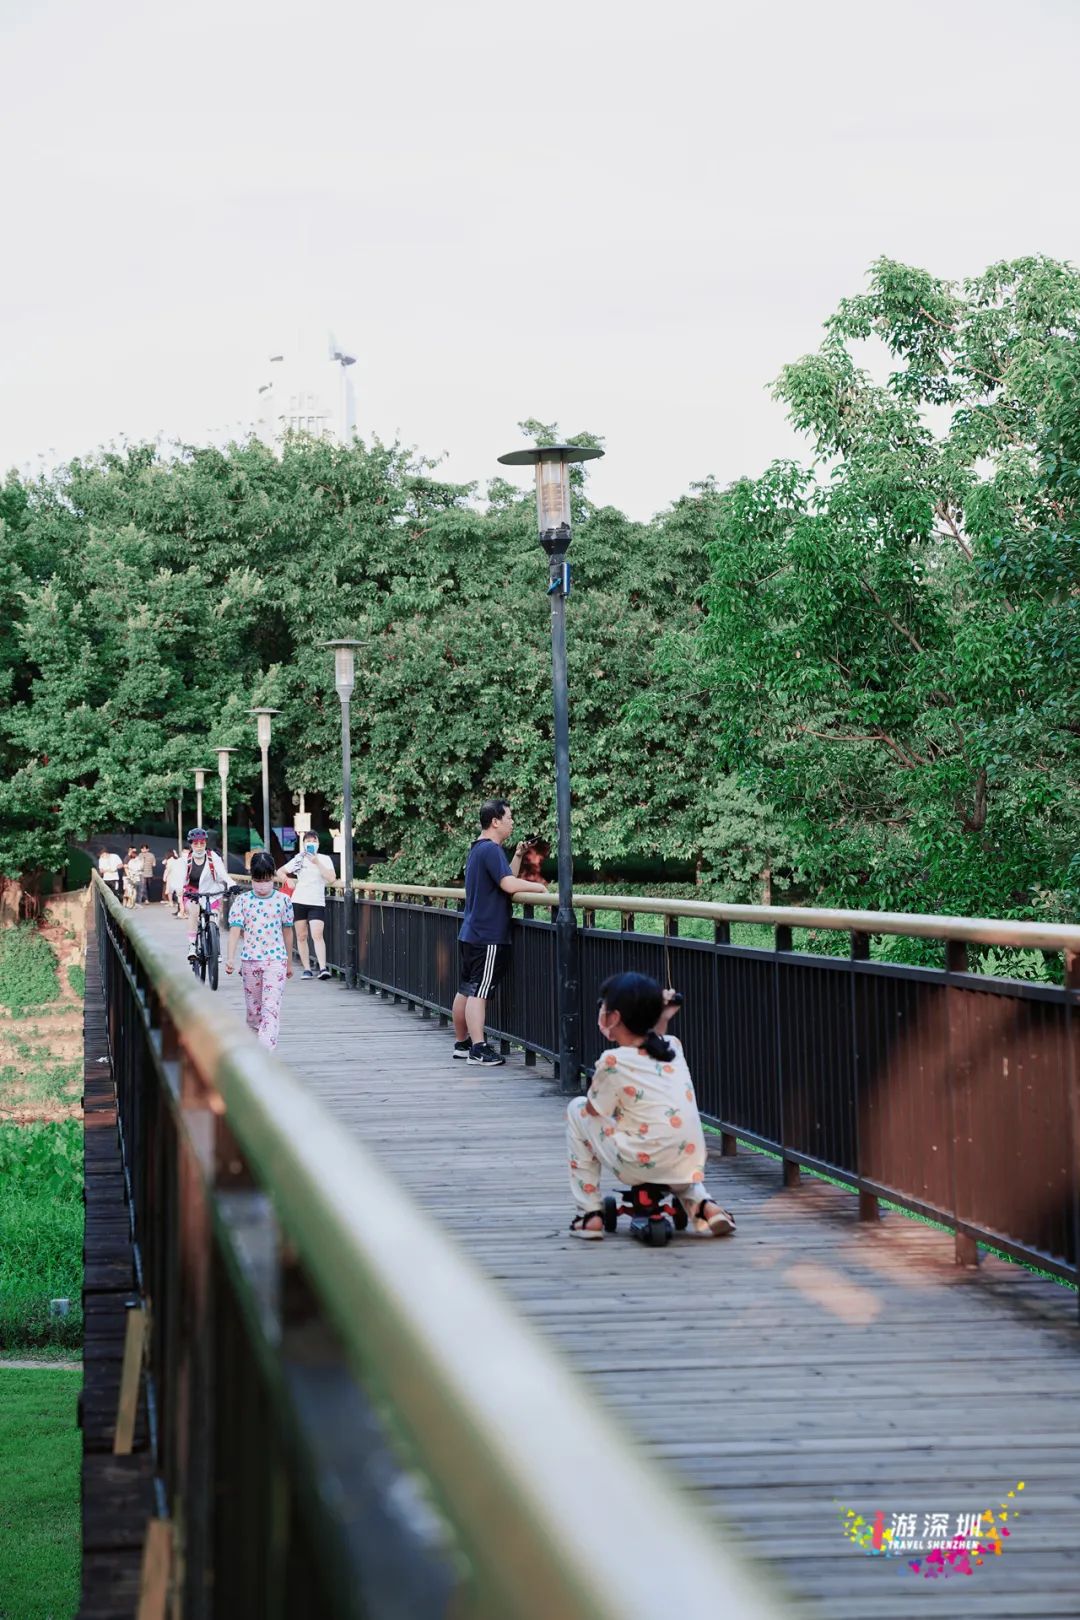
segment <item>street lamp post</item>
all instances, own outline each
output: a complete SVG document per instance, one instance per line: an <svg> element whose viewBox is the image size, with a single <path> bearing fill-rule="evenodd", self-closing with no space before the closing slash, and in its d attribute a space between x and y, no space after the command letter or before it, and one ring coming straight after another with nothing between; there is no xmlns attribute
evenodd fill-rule
<svg viewBox="0 0 1080 1620"><path fill-rule="evenodd" d="M337 639L322 644L335 652L335 685L341 706L342 736L342 773L343 807L341 826L342 844L342 873L345 928L345 978L348 989L356 985L356 951L355 906L353 892L353 831L351 775L350 701L355 682L355 649L362 643L349 639Z"/></svg>
<svg viewBox="0 0 1080 1620"><path fill-rule="evenodd" d="M570 465L603 455L597 446L555 445L511 452L498 458L503 465L531 465L535 466L539 540L549 559L549 593L551 608L554 741L558 835L558 907L556 923L559 1041L558 1069L561 1090L570 1092L578 1090L580 1057L578 958L576 921L572 901L573 888L568 697L566 650L566 601L571 584L566 554L571 541Z"/></svg>
<svg viewBox="0 0 1080 1620"><path fill-rule="evenodd" d="M197 804L195 826L202 827L203 822L203 791L205 786L206 770L202 768L195 768L194 773Z"/></svg>
<svg viewBox="0 0 1080 1620"><path fill-rule="evenodd" d="M270 851L270 808L268 755L270 746L272 717L282 711L268 707L257 707L248 711L257 718L258 743L261 751L262 767L263 823L263 841L266 852Z"/></svg>
<svg viewBox="0 0 1080 1620"><path fill-rule="evenodd" d="M229 756L237 749L230 747L220 747L216 749L221 791L221 846L226 872L228 872L227 821L227 783L229 771Z"/></svg>

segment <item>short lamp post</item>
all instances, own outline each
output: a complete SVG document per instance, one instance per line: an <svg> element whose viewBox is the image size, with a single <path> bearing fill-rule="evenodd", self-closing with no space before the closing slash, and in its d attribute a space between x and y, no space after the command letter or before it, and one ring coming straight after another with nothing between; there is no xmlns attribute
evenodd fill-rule
<svg viewBox="0 0 1080 1620"><path fill-rule="evenodd" d="M270 852L270 812L269 767L268 757L271 739L272 717L282 711L268 707L257 707L248 711L257 719L258 744L261 752L263 813L263 843L266 851Z"/></svg>
<svg viewBox="0 0 1080 1620"><path fill-rule="evenodd" d="M535 467L539 540L549 559L549 593L551 608L554 736L558 838L558 910L556 920L560 1088L565 1092L578 1091L580 1067L580 1004L576 921L572 901L573 889L568 697L566 650L566 600L572 586L566 554L571 542L570 466L603 455L597 446L555 445L511 452L498 458L502 465L531 465Z"/></svg>
<svg viewBox="0 0 1080 1620"><path fill-rule="evenodd" d="M226 873L228 872L228 846L227 785L230 754L238 750L231 747L220 747L216 749L221 793L221 847Z"/></svg>
<svg viewBox="0 0 1080 1620"><path fill-rule="evenodd" d="M352 811L350 705L355 682L355 649L362 643L352 639L337 639L321 644L335 653L335 687L341 704L342 740L342 781L343 807L341 827L342 841L341 864L345 929L345 980L347 988L356 988L356 939L355 906L353 891L353 817Z"/></svg>

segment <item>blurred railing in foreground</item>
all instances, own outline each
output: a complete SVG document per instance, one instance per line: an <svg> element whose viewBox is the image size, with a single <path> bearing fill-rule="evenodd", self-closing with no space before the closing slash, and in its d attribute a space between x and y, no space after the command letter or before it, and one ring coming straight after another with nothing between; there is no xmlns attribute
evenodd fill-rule
<svg viewBox="0 0 1080 1620"><path fill-rule="evenodd" d="M574 897L582 915L578 965L583 1061L591 1067L603 1045L594 1017L600 983L625 969L645 972L684 991L688 1005L674 1028L684 1042L704 1115L723 1133L724 1151L735 1152L736 1137L781 1155L787 1185L797 1181L800 1165L841 1178L858 1190L863 1217L875 1218L880 1197L953 1228L959 1262L974 1263L979 1241L1075 1281L1080 1225L1080 927L935 916L733 905L588 894ZM359 883L355 901L353 973L368 987L446 1016L457 988L457 936L464 890ZM554 927L536 913L556 903L539 898L513 921L514 968L491 1005L489 1031L553 1061L557 1045ZM1063 985L998 978L968 971L968 946L989 945L1063 953ZM943 941L945 965L938 970L870 959L871 935ZM796 928L847 935L847 956L811 954L792 949ZM331 965L346 971L345 905L340 893L328 903L328 932ZM772 932L773 949L730 943L735 923L765 924ZM682 919L705 921L711 939L680 937ZM634 923L645 915L663 917L664 934L641 932ZM596 926L601 913L617 913L617 928Z"/></svg>
<svg viewBox="0 0 1080 1620"><path fill-rule="evenodd" d="M142 1402L160 1515L148 1540L169 1565L169 1615L189 1620L378 1616L382 1620L624 1620L626 1615L707 1612L711 1620L775 1620L782 1607L755 1570L699 1521L687 1499L625 1441L585 1388L379 1164L174 956L163 953L138 912L125 911L95 875L96 935L119 1108L138 1300L149 1322ZM342 1064L363 1060L343 1046Z"/></svg>

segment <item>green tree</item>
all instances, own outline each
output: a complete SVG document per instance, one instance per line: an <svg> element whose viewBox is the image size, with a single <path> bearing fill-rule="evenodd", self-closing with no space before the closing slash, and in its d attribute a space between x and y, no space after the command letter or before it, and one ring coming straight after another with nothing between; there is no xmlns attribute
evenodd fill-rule
<svg viewBox="0 0 1080 1620"><path fill-rule="evenodd" d="M714 689L717 744L727 765L777 809L790 829L813 894L842 904L1014 915L1059 914L1070 905L1070 859L1078 843L1080 585L1079 274L1068 266L1030 258L994 267L961 288L885 259L875 265L867 293L845 301L828 323L821 350L784 369L775 391L814 446L814 465L775 464L760 479L739 481L719 501L705 617L695 639L695 669ZM874 339L892 369L881 381L856 364L856 345Z"/></svg>

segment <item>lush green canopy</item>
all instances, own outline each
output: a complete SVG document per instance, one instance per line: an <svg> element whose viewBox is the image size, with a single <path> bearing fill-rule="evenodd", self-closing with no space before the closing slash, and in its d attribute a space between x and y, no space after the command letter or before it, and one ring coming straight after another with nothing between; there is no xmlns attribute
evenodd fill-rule
<svg viewBox="0 0 1080 1620"><path fill-rule="evenodd" d="M636 856L688 863L716 893L757 897L762 873L801 894L851 904L1033 915L1076 912L1080 495L1080 277L1069 267L1035 259L996 267L962 289L886 261L828 323L822 350L786 369L777 388L814 449L811 465L779 464L722 492L706 482L647 525L593 505L579 482L569 637L576 850L598 869ZM0 869L11 874L56 866L67 841L157 815L216 743L236 744L233 787L258 792L251 703L275 705L274 786L323 794L330 818L340 801L339 713L323 639L348 634L361 639L353 717L357 841L422 879L458 873L478 799L497 791L514 799L519 827L552 828L549 615L531 496L498 479L484 493L439 482L434 465L380 444L342 448L297 438L278 455L256 442L165 457L149 446L95 456L31 484L12 475L0 493L0 694Z"/></svg>

